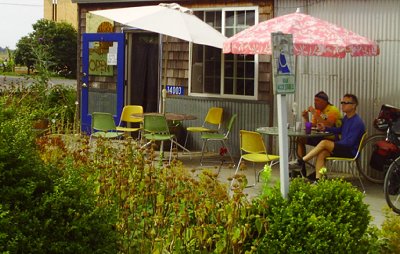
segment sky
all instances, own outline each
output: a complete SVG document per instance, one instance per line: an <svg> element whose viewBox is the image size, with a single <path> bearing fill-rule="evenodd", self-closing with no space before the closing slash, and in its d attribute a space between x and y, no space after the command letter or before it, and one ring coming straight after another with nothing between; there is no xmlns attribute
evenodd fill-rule
<svg viewBox="0 0 400 254"><path fill-rule="evenodd" d="M11 49L15 49L17 43L20 38L27 35L33 31L32 25L38 20L43 18L43 0L0 0L0 47L4 48L8 47Z"/></svg>

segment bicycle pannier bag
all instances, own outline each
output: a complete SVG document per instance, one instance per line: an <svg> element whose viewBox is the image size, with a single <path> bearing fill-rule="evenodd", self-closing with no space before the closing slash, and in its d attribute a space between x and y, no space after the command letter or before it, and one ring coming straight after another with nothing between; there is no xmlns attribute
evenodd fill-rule
<svg viewBox="0 0 400 254"><path fill-rule="evenodd" d="M399 148L395 145L389 142L383 140L381 141L376 142L373 153L372 153L370 161L370 166L375 169L380 171L384 171L390 164L400 153L400 152Z"/></svg>

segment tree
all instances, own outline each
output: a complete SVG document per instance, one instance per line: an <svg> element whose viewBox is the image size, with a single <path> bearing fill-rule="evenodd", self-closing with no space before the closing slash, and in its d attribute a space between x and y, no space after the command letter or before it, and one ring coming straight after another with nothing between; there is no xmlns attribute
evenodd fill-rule
<svg viewBox="0 0 400 254"><path fill-rule="evenodd" d="M26 66L28 69L28 74L30 74L30 69L31 71L34 67L35 62L35 58L32 51L32 39L28 36L24 36L18 41L16 45L15 56L15 63L18 64Z"/></svg>
<svg viewBox="0 0 400 254"><path fill-rule="evenodd" d="M38 61L39 60L35 53L41 51L39 50L45 48L48 54L49 58L47 61L52 61L46 65L50 66L51 70L61 75L73 77L76 75L77 36L77 32L73 26L65 22L58 22L42 19L33 24L33 32L28 35L23 37L18 41L15 56L15 60L17 64L21 64L26 66L30 69L34 68Z"/></svg>

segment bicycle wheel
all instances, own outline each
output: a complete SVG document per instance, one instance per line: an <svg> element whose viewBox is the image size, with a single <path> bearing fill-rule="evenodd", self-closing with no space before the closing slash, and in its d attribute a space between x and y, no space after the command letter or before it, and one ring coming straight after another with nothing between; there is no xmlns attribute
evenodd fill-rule
<svg viewBox="0 0 400 254"><path fill-rule="evenodd" d="M399 214L400 214L400 157L398 157L390 166L385 177L384 184L384 189L385 197L387 204L391 207L393 211Z"/></svg>
<svg viewBox="0 0 400 254"><path fill-rule="evenodd" d="M359 157L357 161L357 167L361 174L368 180L375 183L382 183L384 182L385 174L389 165L387 165L383 171L378 170L371 167L370 164L370 159L372 154L374 150L374 146L376 142L381 140L385 140L386 136L385 134L375 134L367 138L361 150L360 156Z"/></svg>

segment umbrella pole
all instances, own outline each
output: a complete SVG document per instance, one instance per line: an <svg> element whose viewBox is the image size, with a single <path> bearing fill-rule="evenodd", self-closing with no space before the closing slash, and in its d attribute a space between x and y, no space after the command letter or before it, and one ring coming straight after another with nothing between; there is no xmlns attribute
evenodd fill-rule
<svg viewBox="0 0 400 254"><path fill-rule="evenodd" d="M164 62L163 67L164 65L163 72L163 80L161 86L160 85L161 91L161 97L162 101L161 106L161 113L165 114L166 100L167 93L166 89L167 73L167 66L168 50L169 52L168 45L168 36L165 36L166 40L166 44L167 44L165 49L166 51L166 53L164 57Z"/></svg>
<svg viewBox="0 0 400 254"><path fill-rule="evenodd" d="M166 108L166 99L167 93L166 89L167 75L167 71L168 55L169 51L168 44L168 36L166 36L166 52L164 60L164 81L162 85L163 89L162 88L163 105L163 109L162 113L165 114Z"/></svg>
<svg viewBox="0 0 400 254"><path fill-rule="evenodd" d="M162 97L162 93L163 75L163 41L162 43L163 35L161 34L159 34L159 51L158 70L158 88L157 95L159 99L158 110L160 114L162 111L162 102L163 104Z"/></svg>

